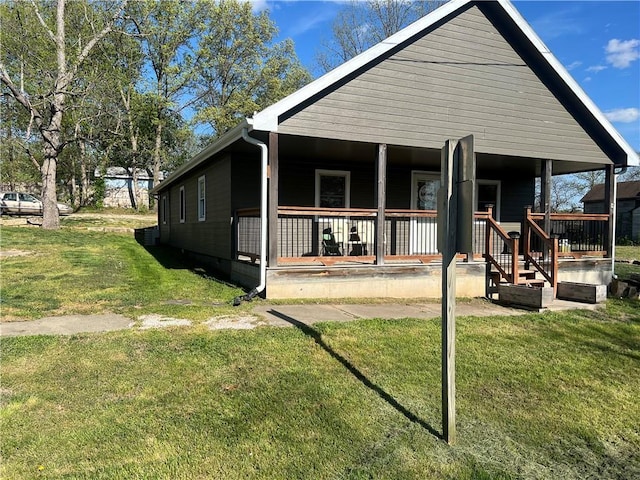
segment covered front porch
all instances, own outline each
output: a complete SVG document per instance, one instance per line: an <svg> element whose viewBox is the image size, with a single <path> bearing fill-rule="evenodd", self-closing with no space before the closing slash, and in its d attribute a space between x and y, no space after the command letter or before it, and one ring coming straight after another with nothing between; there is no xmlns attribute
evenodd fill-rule
<svg viewBox="0 0 640 480"><path fill-rule="evenodd" d="M257 278L259 268L264 270L268 298L337 297L439 297L441 261L437 246L437 193L440 183L440 150L282 135L272 132L264 140L268 152L267 201L263 211L256 202L250 209L245 192L242 208L236 208L232 222L234 271L242 278ZM476 210L473 226L473 251L458 253L458 296L491 296L501 283L550 286L555 290L560 280L599 284L608 283L611 277L612 231L611 213L594 215L552 213L550 208L551 174L602 168L605 172L610 198L615 178L612 164L585 163L476 153ZM535 200L536 176L541 184L539 213L529 207ZM248 163L243 162L237 167L246 175ZM263 226L266 231L266 248L262 243Z"/></svg>
<svg viewBox="0 0 640 480"><path fill-rule="evenodd" d="M267 266L267 297L275 298L403 297L408 298L439 297L441 292L441 257L437 249L437 212L433 210L385 210L383 223L379 222L378 211L370 209L329 209L306 207L279 207L278 212L277 259ZM612 268L608 238L609 216L605 214L551 214L533 213L529 207L523 211L523 221L519 228L507 231L495 220L491 205L485 212L476 212L473 228L473 251L458 254L458 295L467 297L494 296L500 283L553 287L554 293L560 281L607 284L611 278ZM256 270L262 260L260 253L260 222L258 209L241 209L236 215L236 261ZM545 222L550 224L550 234L544 233ZM380 223L384 225L381 236L377 234Z"/></svg>

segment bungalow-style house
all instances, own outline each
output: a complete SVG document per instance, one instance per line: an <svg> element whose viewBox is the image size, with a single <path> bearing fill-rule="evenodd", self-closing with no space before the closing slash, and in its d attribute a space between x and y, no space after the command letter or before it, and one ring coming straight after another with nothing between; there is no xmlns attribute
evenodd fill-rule
<svg viewBox="0 0 640 480"><path fill-rule="evenodd" d="M557 215L548 210L532 213L536 177L541 177L543 204L549 205L551 175L604 169L607 181L605 198L611 198L617 169L640 163L638 157L508 1L453 0L363 53L236 126L174 172L151 192L158 195L160 242L189 252L229 275L236 282L268 298L409 297L441 297L441 260L437 247L437 191L441 182L441 152L446 141L473 135L476 169L473 251L457 255L457 296L478 297L492 293L500 282L554 286L561 280L599 284L608 283L612 273L612 212L595 215Z"/></svg>
<svg viewBox="0 0 640 480"><path fill-rule="evenodd" d="M623 239L640 242L640 181L627 181L616 183L616 217L615 238L617 242ZM607 213L608 207L605 202L605 184L597 184L582 199L584 212L588 214L592 213L596 214Z"/></svg>

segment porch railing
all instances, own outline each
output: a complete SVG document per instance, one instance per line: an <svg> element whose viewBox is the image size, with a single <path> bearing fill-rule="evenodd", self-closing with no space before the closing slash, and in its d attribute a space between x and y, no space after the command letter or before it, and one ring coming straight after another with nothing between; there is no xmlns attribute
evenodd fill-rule
<svg viewBox="0 0 640 480"><path fill-rule="evenodd" d="M260 251L261 233L260 208L251 208L249 209L240 209L236 211L234 222L236 226L235 233L235 241L236 259L245 260L249 260L253 263L261 259Z"/></svg>
<svg viewBox="0 0 640 480"><path fill-rule="evenodd" d="M550 221L549 236L559 238L559 256L578 258L585 256L606 256L609 226L609 214L580 214L550 213ZM536 224L544 231L545 213L532 213L528 206L525 210L525 223ZM534 250L539 246L534 242L531 246Z"/></svg>
<svg viewBox="0 0 640 480"><path fill-rule="evenodd" d="M526 209L520 241L511 237L492 217L492 211L476 212L473 233L473 252L467 252L467 258L486 258L506 280L517 284L519 254L523 256L527 269L532 264L554 286L557 282L557 258L570 255L576 258L586 255L605 256L606 252L605 240L608 229L608 214L551 214L551 230L555 235L548 235L543 231L544 214L534 213ZM313 262L318 260L326 264L338 262L375 263L377 247L377 209L336 209L280 206L278 210L278 263ZM390 209L385 212L384 245L384 260L389 262L418 261L425 263L442 258L437 250L437 212L433 210L410 210ZM238 210L235 217L235 258L255 262L260 261L260 210L255 208ZM330 252L323 249L323 234L330 230L339 247Z"/></svg>
<svg viewBox="0 0 640 480"><path fill-rule="evenodd" d="M278 262L301 261L310 257L323 257L323 262L332 261L326 256L331 256L323 247L323 235L327 233L332 234L339 247L330 253L340 252L338 257L349 257L351 261L373 262L379 239L376 238L377 219L377 209L333 209L306 207L278 207ZM400 261L412 260L426 262L441 258L437 248L437 212L433 210L416 210L390 209L385 212L385 226L382 240L385 260ZM484 239L486 228L486 212L477 212L474 227L474 250L468 253L481 258L484 252Z"/></svg>

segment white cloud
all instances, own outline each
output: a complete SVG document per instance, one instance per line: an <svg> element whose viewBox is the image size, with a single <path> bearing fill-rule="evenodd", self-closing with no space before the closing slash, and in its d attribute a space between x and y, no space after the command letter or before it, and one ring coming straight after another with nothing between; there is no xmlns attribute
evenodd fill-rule
<svg viewBox="0 0 640 480"><path fill-rule="evenodd" d="M591 72L597 73L608 68L608 67L601 65L595 65L587 68L586 71Z"/></svg>
<svg viewBox="0 0 640 480"><path fill-rule="evenodd" d="M567 35L575 35L583 33L586 28L575 20L578 7L573 6L570 8L551 12L535 19L531 23L534 30L546 41Z"/></svg>
<svg viewBox="0 0 640 480"><path fill-rule="evenodd" d="M616 68L623 69L629 67L632 62L640 58L640 40L634 39L623 41L616 39L610 39L605 49L607 56L607 61L612 64Z"/></svg>
<svg viewBox="0 0 640 480"><path fill-rule="evenodd" d="M582 65L582 62L580 61L575 61L565 67L569 71L574 69Z"/></svg>
<svg viewBox="0 0 640 480"><path fill-rule="evenodd" d="M604 113L606 118L611 122L626 123L631 123L639 119L640 119L640 109L636 108L622 108L610 110Z"/></svg>
<svg viewBox="0 0 640 480"><path fill-rule="evenodd" d="M299 19L295 25L287 30L287 35L294 37L303 34L320 26L334 17L335 13L329 9L326 9L319 13L315 11L306 16Z"/></svg>

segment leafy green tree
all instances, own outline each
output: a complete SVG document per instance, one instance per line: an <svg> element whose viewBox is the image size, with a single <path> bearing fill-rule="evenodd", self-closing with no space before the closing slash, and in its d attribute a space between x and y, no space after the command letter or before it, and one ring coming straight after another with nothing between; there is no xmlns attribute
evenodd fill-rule
<svg viewBox="0 0 640 480"><path fill-rule="evenodd" d="M27 111L30 120L20 128L24 133L24 146L27 154L34 164L38 166L42 177L43 229L59 229L56 187L58 159L67 142L64 130L65 115L72 106L79 91L89 86L85 83L77 81L80 68L87 60L96 46L111 32L115 24L121 17L127 0L120 2L90 2L86 0L48 2L31 0L29 4L21 2L10 2L0 6L0 20L3 26L2 49L5 54L0 64L0 81L13 99ZM34 130L38 132L41 142L42 161L32 148L33 142L31 135Z"/></svg>
<svg viewBox="0 0 640 480"><path fill-rule="evenodd" d="M198 47L194 84L195 94L194 108L196 113L193 121L208 126L217 137L236 125L240 119L271 104L298 89L311 80L310 74L299 63L291 39L278 44L272 44L277 30L266 11L255 14L248 2L239 2L235 0L222 0L211 4L203 22L203 28Z"/></svg>
<svg viewBox="0 0 640 480"><path fill-rule="evenodd" d="M154 111L149 112L154 129L153 145L150 168L153 174L154 184L159 181L160 173L168 159L168 152L164 139L173 136L174 132L165 133L175 116L181 114L190 102L188 93L194 76L194 66L197 61L194 52L194 47L197 43L202 23L207 15L206 8L214 3L201 1L187 2L176 0L146 0L132 4L129 14L133 22L132 31L140 41L144 55L144 68L147 72L142 83L142 93L153 96Z"/></svg>
<svg viewBox="0 0 640 480"><path fill-rule="evenodd" d="M38 165L33 163L25 152L23 139L19 126L28 123L28 118L24 118L26 113L19 105L9 99L9 95L3 95L0 99L0 148L0 182L3 188L9 190L16 190L28 186L33 186L39 184L39 174Z"/></svg>
<svg viewBox="0 0 640 480"><path fill-rule="evenodd" d="M338 14L332 25L332 38L323 42L323 50L317 56L317 61L322 71L327 72L347 61L417 20L445 2L439 1L384 0L350 0Z"/></svg>

